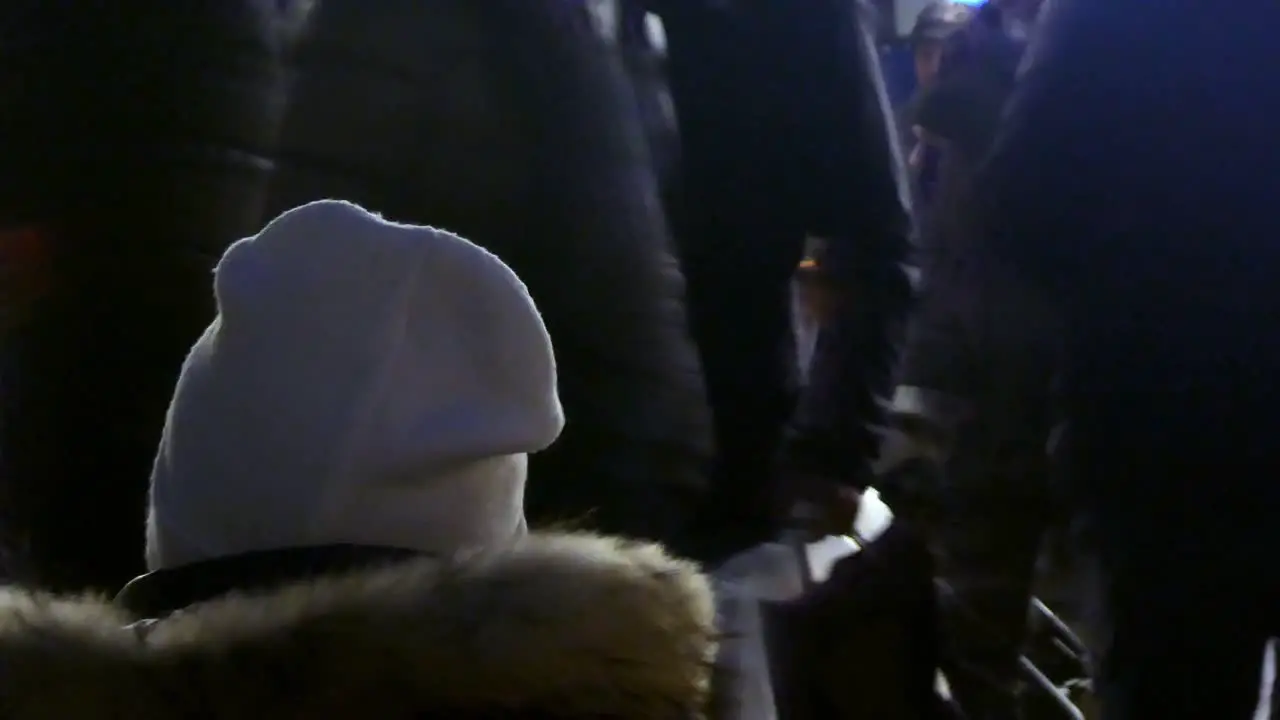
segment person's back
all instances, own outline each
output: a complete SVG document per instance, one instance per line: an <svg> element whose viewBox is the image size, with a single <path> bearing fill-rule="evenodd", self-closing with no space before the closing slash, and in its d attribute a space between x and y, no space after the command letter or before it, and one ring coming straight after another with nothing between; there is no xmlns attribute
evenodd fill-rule
<svg viewBox="0 0 1280 720"><path fill-rule="evenodd" d="M1022 122L1044 142L1011 158L999 152L982 179L994 197L1013 201L992 231L1070 306L1073 329L1069 384L1088 407L1075 407L1114 432L1131 431L1125 441L1168 455L1167 441L1176 436L1179 452L1215 454L1222 441L1236 448L1267 424L1272 413L1251 413L1274 405L1279 389L1268 380L1280 364L1280 343L1266 337L1280 304L1273 280L1280 269L1280 219L1272 205L1280 194L1280 139L1270 122L1280 100L1273 70L1280 54L1269 35L1280 10L1262 2L1209 7L1182 2L1155 16L1117 4L1059 0L1034 56L1010 124L1015 133ZM1206 502L1225 500L1220 487ZM1119 394L1127 395L1125 402L1102 402ZM1025 237L1044 237L1040 243L1019 243ZM1211 421L1237 419L1229 428ZM1192 408L1205 414L1183 418ZM1013 232L1029 225L1036 233Z"/></svg>
<svg viewBox="0 0 1280 720"><path fill-rule="evenodd" d="M145 486L138 481L149 468L152 436L161 426L168 385L181 364L189 333L201 328L213 311L202 289L213 256L260 223L285 84L280 58L288 37L284 30L297 3L256 0L175 4L132 2L84 4L35 1L6 2L0 12L0 139L0 397L0 554L6 579L61 590L115 587L138 571Z"/></svg>
<svg viewBox="0 0 1280 720"><path fill-rule="evenodd" d="M988 241L1049 290L1065 310L1067 329L1062 402L1069 428L1059 449L1073 492L1092 525L1106 577L1101 590L1113 630L1099 679L1108 717L1247 717L1254 704L1263 640L1275 631L1280 584L1271 556L1278 539L1280 453L1274 451L1280 343L1272 334L1280 303L1274 279L1280 272L1280 218L1271 207L1280 195L1280 141L1272 121L1280 105L1280 88L1273 75L1280 53L1272 38L1280 13L1274 3L1162 3L1157 10L1103 0L1054 0L982 179ZM1215 667L1212 680L1192 669Z"/></svg>

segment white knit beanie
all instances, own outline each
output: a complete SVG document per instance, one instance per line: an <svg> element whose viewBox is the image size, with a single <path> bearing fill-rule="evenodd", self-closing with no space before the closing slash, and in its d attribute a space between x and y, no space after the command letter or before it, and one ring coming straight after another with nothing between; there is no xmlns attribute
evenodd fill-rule
<svg viewBox="0 0 1280 720"><path fill-rule="evenodd" d="M527 289L510 269L490 253L461 238L436 229L394 224L346 202L320 201L287 211L255 236L231 245L216 268L214 287L220 313L191 350L178 379L152 475L146 561L152 570L253 551L334 544L363 544L448 553L509 541L525 531L523 500L527 455L550 446L563 427L551 341Z"/></svg>

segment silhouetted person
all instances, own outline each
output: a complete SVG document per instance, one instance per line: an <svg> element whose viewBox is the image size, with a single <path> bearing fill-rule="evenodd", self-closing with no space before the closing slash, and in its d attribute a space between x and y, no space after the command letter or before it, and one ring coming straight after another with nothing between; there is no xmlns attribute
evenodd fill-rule
<svg viewBox="0 0 1280 720"><path fill-rule="evenodd" d="M690 316L704 364L716 423L719 462L703 531L720 546L707 552L733 552L774 536L788 496L805 484L834 502L865 485L876 442L867 426L880 416L876 396L888 392L893 359L892 330L906 312L910 291L903 264L907 256L908 221L901 161L868 17L859 3L781 0L734 4L701 0L649 0L667 31L671 87L682 138L681 208L674 220L689 285ZM808 387L798 409L791 317L791 281L809 235L829 240L825 263L838 297L831 321L817 341ZM780 454L788 481L776 486Z"/></svg>
<svg viewBox="0 0 1280 720"><path fill-rule="evenodd" d="M1280 429L1280 339L1274 328L1280 312L1280 213L1280 136L1274 131L1280 96L1274 70L1280 62L1273 29L1280 24L1280 5L1269 2L1139 4L1099 0L1052 0L990 159L977 181L989 246L1042 289L1063 312L1065 349L1061 404L1068 426L1056 452L1101 560L1100 602L1107 612L1098 688L1106 720L1249 719L1255 706L1264 643L1280 629L1280 574L1274 559L1280 544L1280 455L1275 442Z"/></svg>
<svg viewBox="0 0 1280 720"><path fill-rule="evenodd" d="M270 164L263 154L270 149L282 99L279 57L285 14L270 0L198 0L176 3L123 0L112 3L21 0L0 8L0 226L0 256L7 259L0 283L22 283L23 293L5 293L0 322L0 539L5 572L20 581L63 589L116 588L141 569L146 483L169 391L192 339L213 315L206 284L213 261L228 243L257 229Z"/></svg>

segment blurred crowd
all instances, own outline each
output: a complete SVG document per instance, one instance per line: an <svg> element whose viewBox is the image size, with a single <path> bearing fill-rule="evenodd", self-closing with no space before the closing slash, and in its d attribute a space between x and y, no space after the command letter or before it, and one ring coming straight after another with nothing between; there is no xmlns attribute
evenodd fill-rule
<svg viewBox="0 0 1280 720"><path fill-rule="evenodd" d="M1275 570L1280 344L1267 335L1280 307L1276 289L1280 143L1272 126L1280 7L1266 0L1227 3L1022 0L928 4L901 43L912 57L914 87L901 104L889 101L876 11L863 3L825 0L240 0L90 4L16 0L0 14L0 456L0 714L13 718L479 718L659 720L1033 719L1031 636L1058 612L1102 720L1245 720L1255 711L1264 647L1279 631L1280 577ZM766 593L742 567L784 554L798 569L794 598ZM880 538L860 537L854 522L870 496L886 499L898 517ZM809 542L848 534L855 546L818 572Z"/></svg>

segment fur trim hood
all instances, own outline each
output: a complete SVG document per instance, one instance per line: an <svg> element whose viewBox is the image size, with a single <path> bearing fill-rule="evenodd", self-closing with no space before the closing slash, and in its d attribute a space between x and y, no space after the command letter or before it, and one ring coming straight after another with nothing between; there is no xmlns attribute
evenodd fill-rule
<svg viewBox="0 0 1280 720"><path fill-rule="evenodd" d="M714 605L708 582L693 565L670 557L656 546L590 536L532 536L514 548L446 563L418 559L287 586L257 595L228 595L138 627L134 618L105 600L57 598L10 589L0 594L0 713L9 720L187 719L232 720L303 718L539 717L668 720L701 717L708 695L714 648Z"/></svg>

